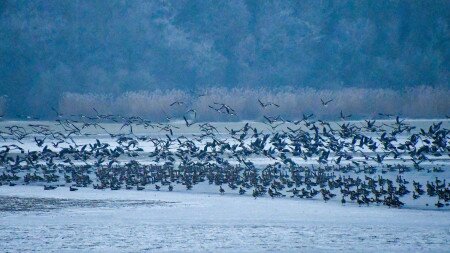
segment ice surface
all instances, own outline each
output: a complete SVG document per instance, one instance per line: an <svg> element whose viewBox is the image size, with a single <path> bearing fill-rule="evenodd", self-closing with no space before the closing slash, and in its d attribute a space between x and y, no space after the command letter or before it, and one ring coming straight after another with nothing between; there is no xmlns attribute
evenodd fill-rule
<svg viewBox="0 0 450 253"><path fill-rule="evenodd" d="M169 251L251 252L259 251L282 252L315 251L348 251L381 252L429 251L442 252L447 251L450 240L450 212L446 211L407 209L390 209L383 206L360 207L352 204L342 205L336 202L329 203L313 200L303 200L260 198L256 199L245 196L174 192L107 190L102 191L84 188L72 193L64 186L52 191L44 191L42 187L34 186L1 186L0 196L5 196L44 201L61 199L69 203L51 210L33 209L10 211L0 210L0 251L7 252L39 251L44 252L106 252ZM90 206L88 200L99 204Z"/></svg>

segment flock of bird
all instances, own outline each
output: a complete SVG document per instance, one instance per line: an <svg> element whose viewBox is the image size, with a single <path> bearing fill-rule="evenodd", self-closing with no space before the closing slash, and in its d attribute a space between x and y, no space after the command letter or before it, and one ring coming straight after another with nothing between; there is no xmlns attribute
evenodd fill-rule
<svg viewBox="0 0 450 253"><path fill-rule="evenodd" d="M301 120L287 120L280 116L264 116L264 125L253 123L242 123L237 130L228 126L220 131L214 124L196 122L197 111L191 108L183 118L186 128L196 127L197 133L189 134L177 133L181 126L171 121L156 123L136 116L130 117L102 114L95 110L94 115L63 115L56 110L56 125L32 124L4 126L0 133L0 142L4 142L0 149L0 185L41 184L45 190L51 190L63 184L69 186L70 191L75 191L80 187L92 187L96 189L131 189L142 190L150 188L172 191L176 188L190 190L196 185L201 183L216 186L219 194L231 192L241 195L251 195L256 198L264 196L330 200L335 199L344 204L351 202L361 205L380 204L392 207L402 207L405 199L415 200L429 197L438 208L450 205L450 182L445 181L447 176L430 178L426 182L408 175L446 172L447 165L441 161L448 161L450 156L449 130L443 127L441 122L432 124L426 129L418 129L398 117L391 121L378 122L374 120L329 122L321 120L314 120L314 115L304 115ZM236 115L232 107L223 103L215 103L209 108L223 114ZM272 102L257 100L262 108L280 106ZM120 124L120 131L112 131L106 122ZM341 111L340 116L343 121L353 116ZM167 106L186 106L182 101L176 101ZM321 100L322 106L328 106L333 100ZM34 142L34 150L30 150L26 143ZM134 133L137 126L144 131ZM392 115L380 114L380 116L393 117ZM89 133L93 128L97 133ZM83 144L83 140L91 140Z"/></svg>

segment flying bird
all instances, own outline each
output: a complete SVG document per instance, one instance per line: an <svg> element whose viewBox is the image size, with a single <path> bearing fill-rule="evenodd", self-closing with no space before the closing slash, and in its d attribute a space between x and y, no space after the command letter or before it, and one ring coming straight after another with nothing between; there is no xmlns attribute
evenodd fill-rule
<svg viewBox="0 0 450 253"><path fill-rule="evenodd" d="M186 104L182 101L176 101L172 103L171 102L170 106L178 105L182 105Z"/></svg>
<svg viewBox="0 0 450 253"><path fill-rule="evenodd" d="M342 120L345 120L353 116L351 115L353 114L345 115L343 114L342 109L340 112L340 116Z"/></svg>
<svg viewBox="0 0 450 253"><path fill-rule="evenodd" d="M322 99L320 99L323 106L326 107L329 103L333 101L333 99L327 100L329 101L325 101Z"/></svg>
<svg viewBox="0 0 450 253"><path fill-rule="evenodd" d="M268 107L269 106L281 107L277 104L272 102L268 102L264 103L259 99L258 100L259 104L264 108Z"/></svg>

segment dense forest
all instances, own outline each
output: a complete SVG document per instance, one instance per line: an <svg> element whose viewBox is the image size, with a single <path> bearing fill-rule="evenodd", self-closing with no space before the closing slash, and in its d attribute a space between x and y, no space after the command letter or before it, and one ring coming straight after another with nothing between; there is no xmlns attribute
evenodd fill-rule
<svg viewBox="0 0 450 253"><path fill-rule="evenodd" d="M437 93L449 95L450 43L450 1L258 1L254 0L212 1L90 1L86 0L34 1L17 1L5 0L0 3L0 109L10 117L18 115L53 116L52 107L64 109L74 96L105 96L117 99L128 94L146 94L165 91L187 93L217 88L232 90L257 90L262 88L276 93L308 88L333 92L342 89L350 91L354 88L398 91L401 95L403 90L425 85L435 91L429 99L435 98ZM449 113L449 102L442 101L430 112L434 115Z"/></svg>

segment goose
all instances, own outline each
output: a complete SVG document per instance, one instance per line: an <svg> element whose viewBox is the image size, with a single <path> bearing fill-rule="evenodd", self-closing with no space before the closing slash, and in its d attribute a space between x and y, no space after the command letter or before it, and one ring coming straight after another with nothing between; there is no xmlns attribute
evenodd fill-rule
<svg viewBox="0 0 450 253"><path fill-rule="evenodd" d="M322 99L320 99L321 101L322 106L326 107L329 103L333 101L333 99L332 99L325 101Z"/></svg>
<svg viewBox="0 0 450 253"><path fill-rule="evenodd" d="M281 107L277 104L272 102L269 102L263 103L259 98L258 101L261 106L261 107L265 108L269 106Z"/></svg>

